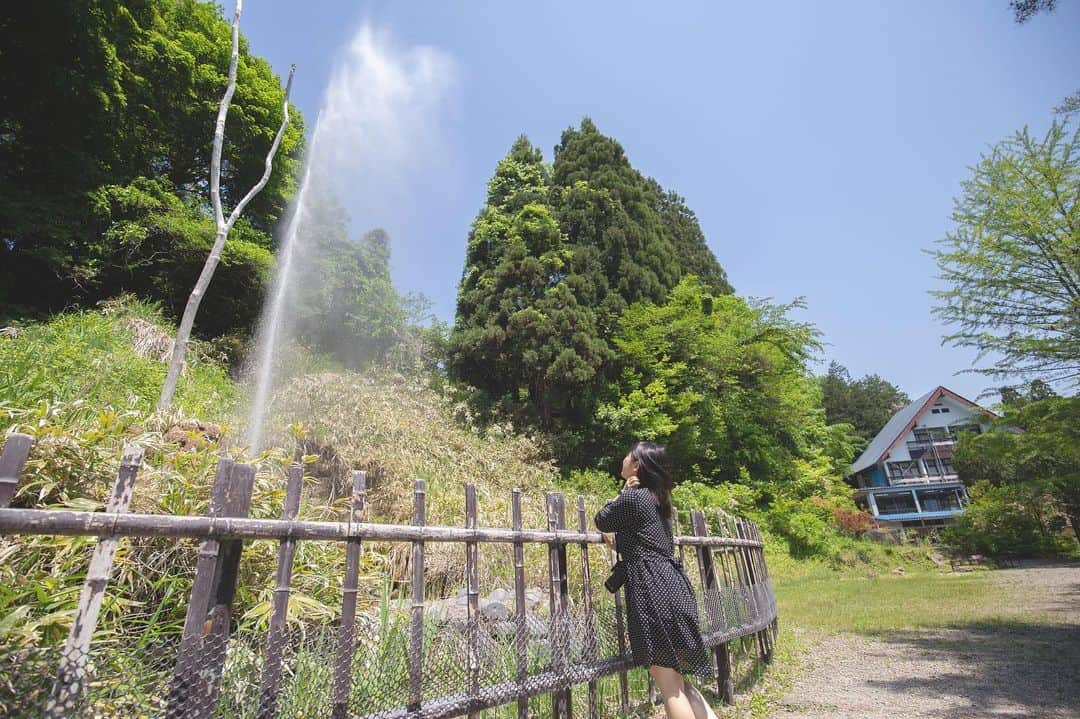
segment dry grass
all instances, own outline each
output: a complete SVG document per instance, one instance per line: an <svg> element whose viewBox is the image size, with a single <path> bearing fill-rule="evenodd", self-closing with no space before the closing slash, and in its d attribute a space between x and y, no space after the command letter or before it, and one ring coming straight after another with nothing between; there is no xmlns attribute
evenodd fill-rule
<svg viewBox="0 0 1080 719"><path fill-rule="evenodd" d="M419 477L426 481L427 523L461 526L464 522L464 484L476 483L481 526L510 526L512 490L522 489L523 524L527 527L545 527L544 492L558 489L559 470L540 444L500 427L482 433L454 419L460 409L422 381L390 373L321 373L300 376L275 398L272 410L277 427L298 426L302 450L317 457L309 472L318 479L311 495L325 497L323 503L343 509L343 498L347 496L349 470L362 469L368 472L370 513L381 522L410 523L412 514L413 482ZM459 581L463 570L460 544L431 544L425 558L431 575L451 586ZM408 546L398 544L390 549L392 574L401 576ZM508 563L496 560L482 573L481 580L502 578ZM576 498L568 498L568 526L577 527ZM590 496L587 500L589 522L601 499ZM284 444L291 440L284 432L275 443ZM529 566L542 566L544 561L537 556Z"/></svg>

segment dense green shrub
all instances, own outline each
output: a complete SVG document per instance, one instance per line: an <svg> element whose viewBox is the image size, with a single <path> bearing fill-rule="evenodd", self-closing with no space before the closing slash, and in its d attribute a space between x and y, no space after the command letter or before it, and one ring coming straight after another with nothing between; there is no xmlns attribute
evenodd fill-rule
<svg viewBox="0 0 1080 719"><path fill-rule="evenodd" d="M171 328L163 321L158 306L138 301L127 301L108 305L105 312L78 311L58 315L47 322L15 328L9 335L0 336L0 406L30 408L41 403L76 403L92 416L110 409L148 412L154 407L166 372L166 364L158 357L139 353L160 353L170 341ZM232 412L236 389L222 365L205 354L203 346L196 344L193 352L190 348L184 378L179 387L176 405L180 412L206 419L220 420ZM141 350L135 350L139 339Z"/></svg>
<svg viewBox="0 0 1080 719"><path fill-rule="evenodd" d="M1061 534L1065 519L1055 512L1047 483L1033 481L1019 484L997 486L981 480L970 488L971 505L942 534L943 541L958 551L996 556L1048 556L1066 552L1075 547L1075 542L1067 541Z"/></svg>

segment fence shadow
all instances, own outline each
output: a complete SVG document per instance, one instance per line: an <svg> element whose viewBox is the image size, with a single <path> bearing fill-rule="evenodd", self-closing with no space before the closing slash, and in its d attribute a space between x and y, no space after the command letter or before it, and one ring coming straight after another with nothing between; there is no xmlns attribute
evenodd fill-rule
<svg viewBox="0 0 1080 719"><path fill-rule="evenodd" d="M1080 704L1080 624L1010 621L932 629L923 629L877 634L875 639L895 646L907 656L927 662L945 662L963 669L929 676L915 676L886 680L868 680L868 684L896 696L897 706L903 706L905 696L924 695L953 696L963 699L958 706L941 714L942 719L960 719L973 716L1073 716ZM1073 585L1073 591L1080 591L1080 585Z"/></svg>

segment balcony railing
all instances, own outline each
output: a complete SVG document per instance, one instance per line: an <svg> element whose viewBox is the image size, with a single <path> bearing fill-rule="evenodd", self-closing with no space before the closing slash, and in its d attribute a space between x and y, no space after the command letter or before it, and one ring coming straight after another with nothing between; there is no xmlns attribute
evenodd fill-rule
<svg viewBox="0 0 1080 719"><path fill-rule="evenodd" d="M954 473L947 475L924 476L918 477L889 477L890 486L921 485L955 481L958 479L958 475Z"/></svg>

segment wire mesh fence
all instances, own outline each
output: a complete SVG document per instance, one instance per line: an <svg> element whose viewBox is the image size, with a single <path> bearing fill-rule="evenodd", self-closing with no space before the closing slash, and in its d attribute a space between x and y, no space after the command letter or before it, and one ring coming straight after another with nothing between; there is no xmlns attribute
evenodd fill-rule
<svg viewBox="0 0 1080 719"><path fill-rule="evenodd" d="M222 459L210 509L211 523L195 524L187 517L114 514L105 524L100 513L0 508L0 534L22 535L0 539L0 561L16 562L20 542L47 534L99 537L99 542L76 546L76 556L91 555L84 563L67 563L64 570L86 576L76 612L53 618L60 631L19 634L19 629L49 601L49 581L19 594L24 604L0 619L0 715L23 717L163 717L167 719L306 717L411 718L476 717L648 716L651 698L647 673L630 656L621 598L602 589L612 557L595 532L587 532L584 500L569 512L560 494L548 495L548 530L521 528L520 497L515 493L512 529L477 528L475 492L466 486L466 528L424 526L423 482L417 483L413 525L363 524L363 475L354 476L354 512L348 524L293 522L287 505L282 520L246 520L243 488L251 469ZM692 532L678 537L678 553L696 594L703 638L716 653L718 697L730 700L733 661L741 667L755 646L758 658L769 660L777 611L756 527L733 517L685 514ZM289 614L293 550L301 541L333 540L344 545L341 613L320 619ZM457 547L465 567L461 584L428 583L424 550L437 542ZM408 566L396 582L356 572L362 554L391 545L401 547ZM275 571L238 573L241 552L266 557L274 546L280 547ZM93 574L104 553L110 561L103 576ZM259 613L252 606L256 597L271 597ZM299 483L299 467L289 478Z"/></svg>

